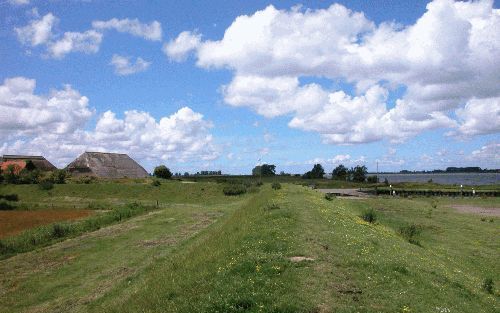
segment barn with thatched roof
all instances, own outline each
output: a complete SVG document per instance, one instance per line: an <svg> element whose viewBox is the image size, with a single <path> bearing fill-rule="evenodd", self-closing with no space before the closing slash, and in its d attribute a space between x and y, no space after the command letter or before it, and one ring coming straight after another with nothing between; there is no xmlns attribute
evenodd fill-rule
<svg viewBox="0 0 500 313"><path fill-rule="evenodd" d="M103 178L122 178L126 177L131 178L143 178L148 176L147 171L140 165L126 154L95 152L85 152L77 158L66 167L67 171L76 176L82 176L86 175L91 176L95 176Z"/></svg>
<svg viewBox="0 0 500 313"><path fill-rule="evenodd" d="M17 172L18 172L26 167L27 162L31 161L35 168L42 171L52 171L57 169L55 166L42 156L17 155L3 155L0 159L0 167L4 172L10 166L14 166Z"/></svg>

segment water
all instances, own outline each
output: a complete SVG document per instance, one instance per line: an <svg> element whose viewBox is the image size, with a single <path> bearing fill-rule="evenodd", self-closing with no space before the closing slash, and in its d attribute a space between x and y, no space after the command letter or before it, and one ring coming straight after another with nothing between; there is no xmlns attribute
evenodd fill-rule
<svg viewBox="0 0 500 313"><path fill-rule="evenodd" d="M380 182L383 182L386 177L390 183L407 182L428 182L431 178L434 183L444 184L469 185L483 185L500 184L500 174L496 173L428 173L424 174L378 174Z"/></svg>

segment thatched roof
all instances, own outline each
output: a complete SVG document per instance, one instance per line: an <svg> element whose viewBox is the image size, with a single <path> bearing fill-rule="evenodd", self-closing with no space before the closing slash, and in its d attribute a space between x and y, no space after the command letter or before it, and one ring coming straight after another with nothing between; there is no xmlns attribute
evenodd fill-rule
<svg viewBox="0 0 500 313"><path fill-rule="evenodd" d="M88 175L106 178L121 178L125 177L134 178L143 178L149 176L146 170L126 154L94 152L85 152L77 158L66 167L67 170L74 175Z"/></svg>
<svg viewBox="0 0 500 313"><path fill-rule="evenodd" d="M42 156L17 155L2 155L4 156L0 160L1 165L2 163L2 170L10 164L14 164L20 166L21 169L25 167L26 161L32 161L36 168L42 171L52 171L58 169Z"/></svg>

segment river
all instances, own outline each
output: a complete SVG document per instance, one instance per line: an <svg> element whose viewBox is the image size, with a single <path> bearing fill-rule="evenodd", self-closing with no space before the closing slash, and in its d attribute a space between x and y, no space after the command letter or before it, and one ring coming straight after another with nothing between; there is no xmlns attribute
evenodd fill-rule
<svg viewBox="0 0 500 313"><path fill-rule="evenodd" d="M441 184L472 185L483 185L500 184L500 174L496 173L427 173L415 174L412 173L408 174L379 174L379 181L383 182L386 177L389 183L408 182L427 182L432 179L432 182Z"/></svg>

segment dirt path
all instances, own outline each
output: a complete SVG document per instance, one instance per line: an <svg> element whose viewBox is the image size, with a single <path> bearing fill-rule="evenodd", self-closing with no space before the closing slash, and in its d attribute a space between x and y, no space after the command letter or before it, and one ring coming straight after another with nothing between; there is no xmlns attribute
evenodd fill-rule
<svg viewBox="0 0 500 313"><path fill-rule="evenodd" d="M462 213L470 213L488 216L500 216L500 208L496 208L492 207L488 208L484 207L478 207L470 205L451 205L451 207Z"/></svg>
<svg viewBox="0 0 500 313"><path fill-rule="evenodd" d="M332 194L338 197L355 198L365 198L369 197L369 195L365 193L361 192L357 189L316 189L319 191L326 194Z"/></svg>

